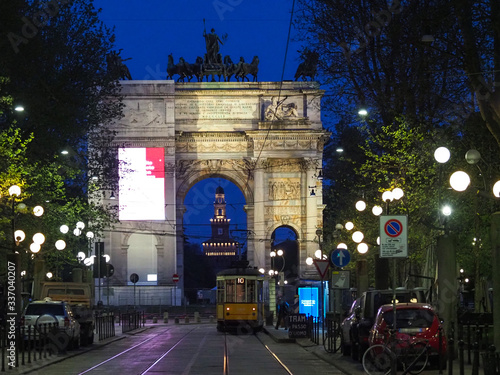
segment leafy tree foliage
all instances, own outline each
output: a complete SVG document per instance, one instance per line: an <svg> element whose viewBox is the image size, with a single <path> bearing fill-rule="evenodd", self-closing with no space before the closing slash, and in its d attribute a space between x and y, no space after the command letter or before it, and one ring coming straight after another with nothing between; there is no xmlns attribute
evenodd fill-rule
<svg viewBox="0 0 500 375"><path fill-rule="evenodd" d="M28 261L30 236L37 232L45 233L46 239L42 251L49 267L56 259L62 264L74 261L77 251L87 251L88 241L84 236L75 237L71 233L76 222L82 220L97 235L115 220L115 207L104 207L88 199L89 193L102 194L104 190L114 189L117 183L116 150L112 144L113 134L106 130L109 123L121 115L122 104L116 72L106 66L106 57L113 52L114 34L98 18L99 11L94 8L92 0L49 0L43 1L14 0L0 2L0 47L2 51L0 63L0 187L2 212L0 234L6 241L8 249L13 245L12 228L24 229L28 238L16 248ZM63 224L70 225L70 235L63 239L68 243L66 249L57 255L54 246L55 240L64 238L58 228ZM14 200L8 197L7 188L13 184L20 185L23 194ZM41 218L34 217L29 210L36 204L42 205L46 211ZM22 103L25 112L16 112L13 107ZM61 150L68 150L68 155L61 155Z"/></svg>
<svg viewBox="0 0 500 375"><path fill-rule="evenodd" d="M498 3L489 1L414 1L397 0L392 2L374 1L300 0L300 13L296 21L306 48L319 52L321 79L327 88L323 111L336 118L335 137L325 151L325 177L331 181L324 189L326 232L350 219L360 226L372 243L378 232L378 222L365 213L354 215L354 202L363 196L370 206L381 202L380 191L400 186L405 192L403 202L391 204L397 212L408 213L410 222L410 259L412 272L420 272L426 249L434 243L435 236L443 232L444 219L439 213L439 207L447 201L456 209L447 226L459 236L457 244L459 264L472 264L486 276L490 271L486 262L480 263L480 251L487 251L487 235L480 229L488 227L488 214L493 208L490 202L486 203L475 193L462 194L449 191L448 180L451 171L466 168L473 178L472 186L489 189L488 182L499 169L498 160L499 139L497 93L492 88L497 74L500 51ZM432 155L434 149L444 144L451 149L453 157L445 166L437 166ZM483 157L479 165L466 165L462 156L471 148L479 149ZM361 106L370 110L367 118L354 115ZM478 245L471 251L473 236L481 238L482 248ZM345 151L341 155L334 151L340 143ZM350 241L344 230L340 239Z"/></svg>

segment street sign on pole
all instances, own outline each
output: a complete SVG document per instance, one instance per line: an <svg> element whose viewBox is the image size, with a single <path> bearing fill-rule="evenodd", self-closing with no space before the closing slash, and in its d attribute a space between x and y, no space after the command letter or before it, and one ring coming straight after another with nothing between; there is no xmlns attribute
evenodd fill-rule
<svg viewBox="0 0 500 375"><path fill-rule="evenodd" d="M350 261L350 254L348 250L340 248L333 250L330 254L330 261L332 265L341 268L345 267Z"/></svg>
<svg viewBox="0 0 500 375"><path fill-rule="evenodd" d="M408 257L407 232L407 216L401 215L397 216L391 215L384 215L380 217L380 257L384 258Z"/></svg>
<svg viewBox="0 0 500 375"><path fill-rule="evenodd" d="M326 274L329 267L329 261L327 260L314 259L313 262L322 280L325 279Z"/></svg>
<svg viewBox="0 0 500 375"><path fill-rule="evenodd" d="M173 274L172 279L173 282L176 283L179 281L179 276L177 274Z"/></svg>

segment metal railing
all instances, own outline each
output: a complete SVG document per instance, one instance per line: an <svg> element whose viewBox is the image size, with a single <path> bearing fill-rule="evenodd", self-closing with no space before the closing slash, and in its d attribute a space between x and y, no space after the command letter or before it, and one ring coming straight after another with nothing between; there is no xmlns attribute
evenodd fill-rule
<svg viewBox="0 0 500 375"><path fill-rule="evenodd" d="M62 332L60 332L58 323L47 323L36 325L24 326L16 322L16 324L8 325L4 324L0 325L0 344L2 356L0 371L13 370L25 365L35 362L66 351L70 344L68 336Z"/></svg>
<svg viewBox="0 0 500 375"><path fill-rule="evenodd" d="M128 332L141 327L144 326L144 313L140 311L132 311L134 312L130 312L122 313L120 315L120 323L122 327L122 331L123 333Z"/></svg>
<svg viewBox="0 0 500 375"><path fill-rule="evenodd" d="M98 335L99 341L103 340L107 338L115 336L115 316L113 312L99 313L96 312L95 319L96 330Z"/></svg>

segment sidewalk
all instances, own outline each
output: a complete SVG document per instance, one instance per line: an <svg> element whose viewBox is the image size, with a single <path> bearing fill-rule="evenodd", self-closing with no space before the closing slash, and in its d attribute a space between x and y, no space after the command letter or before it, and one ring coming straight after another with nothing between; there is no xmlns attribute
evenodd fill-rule
<svg viewBox="0 0 500 375"><path fill-rule="evenodd" d="M301 346L305 349L344 373L350 375L364 375L365 373L361 363L352 359L348 356L343 356L341 352L331 353L327 352L322 344L317 345L310 340L305 338L297 339L290 339L288 336L288 331L282 328L276 330L274 326L265 326L263 330L276 342L281 343L295 343ZM458 359L453 360L453 374L460 374L460 368ZM472 374L472 364L467 364L467 360L465 360L464 369L464 374L468 375ZM438 369L431 369L423 372L426 375L439 375L440 373ZM480 359L479 374L483 374L484 372L482 364L482 359ZM447 368L442 370L441 374L449 374L449 369Z"/></svg>

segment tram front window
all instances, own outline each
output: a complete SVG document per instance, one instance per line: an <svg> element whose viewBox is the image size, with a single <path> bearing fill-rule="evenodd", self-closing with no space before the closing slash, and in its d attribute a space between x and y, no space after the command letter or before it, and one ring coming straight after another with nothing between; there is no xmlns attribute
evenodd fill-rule
<svg viewBox="0 0 500 375"><path fill-rule="evenodd" d="M229 279L230 280L226 280L226 302L235 302L235 280Z"/></svg>
<svg viewBox="0 0 500 375"><path fill-rule="evenodd" d="M247 283L247 291L248 295L247 298L248 298L247 302L254 302L255 300L255 280L248 280Z"/></svg>
<svg viewBox="0 0 500 375"><path fill-rule="evenodd" d="M238 281L238 283L236 286L236 302L246 302L245 293L245 283L244 278L242 282Z"/></svg>

